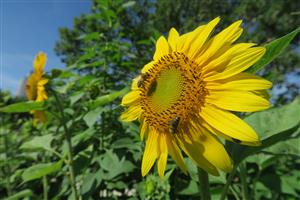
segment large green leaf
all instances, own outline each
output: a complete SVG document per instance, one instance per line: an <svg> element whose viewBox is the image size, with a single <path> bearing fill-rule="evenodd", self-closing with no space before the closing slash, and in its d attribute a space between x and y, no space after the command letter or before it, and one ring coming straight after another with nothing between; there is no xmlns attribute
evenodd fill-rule
<svg viewBox="0 0 300 200"><path fill-rule="evenodd" d="M256 131L260 137L262 142L261 146L255 147L246 146L242 146L237 144L229 143L227 145L236 164L238 163L248 156L256 153L279 142L291 139L290 135L297 134L300 132L300 120L299 116L300 110L300 98L296 98L293 102L287 105L278 108L274 108L266 111L256 113L249 116L245 118L245 121L253 127Z"/></svg>
<svg viewBox="0 0 300 200"><path fill-rule="evenodd" d="M297 29L288 34L269 43L265 45L266 49L266 53L265 54L255 65L248 69L248 72L254 73L264 67L271 62L283 52L284 50L290 43L293 39L300 31L300 27L297 28Z"/></svg>
<svg viewBox="0 0 300 200"><path fill-rule="evenodd" d="M105 95L102 96L97 98L97 99L90 102L89 101L89 106L92 110L93 109L97 107L102 106L109 103L114 100L120 96L124 95L125 94L130 90L127 87L123 89L122 90L113 92L109 94Z"/></svg>
<svg viewBox="0 0 300 200"><path fill-rule="evenodd" d="M244 120L253 127L258 134L262 140L268 138L268 137L299 125L300 121L299 112L300 114L300 98L296 98L293 102L287 105L280 107L273 108L262 112L255 113L245 118Z"/></svg>
<svg viewBox="0 0 300 200"><path fill-rule="evenodd" d="M31 139L32 140L28 141L21 145L20 149L40 149L51 150L51 143L53 139L54 139L52 134L49 134L41 136L36 136Z"/></svg>
<svg viewBox="0 0 300 200"><path fill-rule="evenodd" d="M44 110L46 108L45 103L44 101L40 102L30 101L26 101L28 102L22 102L13 104L3 107L0 108L0 112L15 113L30 112L28 111L35 110Z"/></svg>
<svg viewBox="0 0 300 200"><path fill-rule="evenodd" d="M23 172L22 177L23 181L26 182L31 180L38 179L42 177L51 173L53 173L60 170L62 165L63 160L62 162L62 160L55 163L47 163L37 164L32 166L28 168Z"/></svg>

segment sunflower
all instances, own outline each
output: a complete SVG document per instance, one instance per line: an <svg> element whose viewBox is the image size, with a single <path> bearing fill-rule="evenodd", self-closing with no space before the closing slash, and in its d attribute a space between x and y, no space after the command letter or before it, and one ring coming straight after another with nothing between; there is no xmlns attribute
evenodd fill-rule
<svg viewBox="0 0 300 200"><path fill-rule="evenodd" d="M49 80L43 77L44 73L44 67L46 63L47 58L45 53L41 52L40 53L36 55L33 65L34 67L34 72L27 78L26 83L26 95L28 99L29 100L38 102L47 100L48 96L45 90L45 85L48 81ZM47 119L44 111L36 110L34 110L30 112L33 114L34 118L34 124L38 123L36 121L45 122L47 121Z"/></svg>
<svg viewBox="0 0 300 200"><path fill-rule="evenodd" d="M168 153L180 168L186 173L187 169L184 162L182 151L200 167L213 175L219 175L218 169L228 173L232 168L232 162L218 136L234 142L249 145L259 145L260 141L255 131L241 119L231 112L251 112L263 110L270 107L270 103L264 96L264 91L272 86L271 82L249 73L243 72L259 60L266 51L264 47L259 47L252 43L234 43L240 36L243 30L240 26L242 22L241 20L235 22L214 36L210 36L221 18L217 17L205 25L200 26L191 32L181 35L172 27L166 40L162 35L156 42L156 50L152 61L144 66L140 75L133 80L130 92L123 97L122 103L127 109L121 116L121 120L128 121L139 119L141 123L140 134L142 139L146 137L146 143L142 161L141 171L143 176L147 174L157 159L158 174L162 177L166 168Z"/></svg>

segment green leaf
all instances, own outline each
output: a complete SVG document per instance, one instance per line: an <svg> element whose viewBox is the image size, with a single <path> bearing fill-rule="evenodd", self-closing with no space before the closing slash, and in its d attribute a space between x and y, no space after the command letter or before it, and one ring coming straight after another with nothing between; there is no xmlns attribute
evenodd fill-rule
<svg viewBox="0 0 300 200"><path fill-rule="evenodd" d="M101 171L96 171L98 172L88 173L83 180L83 182L81 188L81 194L91 193L93 192L95 187L99 186L102 180L101 179L101 175L102 177Z"/></svg>
<svg viewBox="0 0 300 200"><path fill-rule="evenodd" d="M24 189L26 190L23 190L5 199L8 200L18 200L22 198L29 197L33 195L32 191L28 189Z"/></svg>
<svg viewBox="0 0 300 200"><path fill-rule="evenodd" d="M96 130L93 128L88 128L88 129L72 137L72 144L75 146L81 143L82 142L84 142L88 140L94 136L95 136L95 134Z"/></svg>
<svg viewBox="0 0 300 200"><path fill-rule="evenodd" d="M178 194L183 195L194 195L198 193L199 191L199 189L196 181L192 180L188 183L190 184L184 189L179 192L178 193Z"/></svg>
<svg viewBox="0 0 300 200"><path fill-rule="evenodd" d="M23 149L39 149L52 150L51 145L52 140L54 139L52 134L48 134L48 135L41 136L37 136L33 137L33 139L29 141L22 144L20 148Z"/></svg>
<svg viewBox="0 0 300 200"><path fill-rule="evenodd" d="M262 142L261 146L256 147L246 146L242 146L237 144L231 143L226 143L236 164L240 162L245 158L258 152L279 142L284 141L291 138L290 136L296 133L297 135L300 131L300 120L299 116L300 110L300 98L297 98L291 103L287 105L277 108L270 109L262 112L255 113L245 118L245 121L253 127L256 131L260 137Z"/></svg>
<svg viewBox="0 0 300 200"><path fill-rule="evenodd" d="M62 160L55 163L47 163L37 164L30 167L25 170L22 175L22 179L26 182L31 180L38 179L42 177L51 173L53 173L60 170L62 166L62 162L63 162Z"/></svg>
<svg viewBox="0 0 300 200"><path fill-rule="evenodd" d="M253 73L254 73L264 67L271 62L282 53L285 49L290 43L293 39L300 31L300 27L297 28L297 29L288 34L269 43L265 45L266 49L266 52L264 56L253 66L247 70L248 72Z"/></svg>
<svg viewBox="0 0 300 200"><path fill-rule="evenodd" d="M83 118L89 128L91 128L95 123L100 116L102 112L103 112L107 109L100 107L97 108L88 112Z"/></svg>
<svg viewBox="0 0 300 200"><path fill-rule="evenodd" d="M22 102L13 104L3 107L0 108L0 112L13 113L17 113L28 112L32 110L43 110L47 107L45 107L45 103L44 101L40 102L30 101L26 101L28 102Z"/></svg>
<svg viewBox="0 0 300 200"><path fill-rule="evenodd" d="M102 106L109 103L114 100L120 96L124 95L125 94L130 90L127 87L123 89L122 90L113 92L109 94L105 95L102 96L97 98L97 99L90 102L89 101L89 106L92 110L93 109L97 107Z"/></svg>
<svg viewBox="0 0 300 200"><path fill-rule="evenodd" d="M128 8L134 6L136 2L134 1L129 1L123 4L122 5L123 8Z"/></svg>
<svg viewBox="0 0 300 200"><path fill-rule="evenodd" d="M127 173L132 171L135 167L131 162L127 160L123 157L123 159L119 160L118 156L110 150L108 150L98 161L102 169L106 171L105 176L103 176L103 179L110 180L119 175L123 173Z"/></svg>
<svg viewBox="0 0 300 200"><path fill-rule="evenodd" d="M70 104L72 105L82 98L84 96L84 92L78 91L80 92L77 92L73 93L70 97Z"/></svg>
<svg viewBox="0 0 300 200"><path fill-rule="evenodd" d="M280 107L273 108L262 112L258 112L251 115L245 118L244 120L253 127L260 137L262 139L268 138L268 137L294 127L300 124L300 120L299 116L300 110L300 98L296 98L293 102L287 105Z"/></svg>

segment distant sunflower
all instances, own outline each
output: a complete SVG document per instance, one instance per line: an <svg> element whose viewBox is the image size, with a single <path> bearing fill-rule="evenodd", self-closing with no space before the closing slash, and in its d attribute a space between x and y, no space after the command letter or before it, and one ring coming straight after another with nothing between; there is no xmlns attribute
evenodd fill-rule
<svg viewBox="0 0 300 200"><path fill-rule="evenodd" d="M48 81L49 80L43 77L44 73L44 67L46 63L47 58L45 53L41 52L35 57L35 59L33 64L34 68L34 72L27 78L26 85L26 95L29 100L36 101L36 102L43 101L47 100L48 97L44 87L45 85ZM34 110L30 112L34 115L34 124L38 123L36 121L45 122L47 121L47 119L44 111Z"/></svg>
<svg viewBox="0 0 300 200"><path fill-rule="evenodd" d="M263 91L271 87L271 82L249 73L243 72L260 59L265 53L265 47L258 47L253 43L243 43L233 44L242 34L241 21L237 21L216 35L211 36L213 30L220 20L219 16L207 24L200 26L193 31L180 36L174 28L171 29L167 40L162 36L156 41L156 50L152 61L144 66L141 74L133 80L131 91L122 99L122 105L128 107L120 118L125 121L132 121L137 119L141 120L141 138L147 137L142 163L142 176L146 175L152 167L155 161L158 160L158 173L162 178L166 167L168 152L183 171L187 171L181 150L200 167L214 175L219 175L218 168L228 173L232 168L231 160L222 144L216 136L221 136L230 141L250 145L259 145L260 141L254 130L242 120L229 111L252 112L267 109L270 105L263 95Z"/></svg>

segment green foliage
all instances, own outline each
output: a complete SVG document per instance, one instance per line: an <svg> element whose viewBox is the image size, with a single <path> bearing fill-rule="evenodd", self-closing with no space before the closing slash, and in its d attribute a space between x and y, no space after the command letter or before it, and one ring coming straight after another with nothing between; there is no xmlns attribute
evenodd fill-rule
<svg viewBox="0 0 300 200"><path fill-rule="evenodd" d="M280 38L275 40L270 43L265 45L266 49L266 52L264 56L252 67L248 70L248 71L252 73L256 72L271 62L277 57L287 48L290 43L296 36L300 31L300 27L298 28L292 32Z"/></svg>
<svg viewBox="0 0 300 200"><path fill-rule="evenodd" d="M23 102L19 103L11 104L7 106L3 107L0 108L0 112L14 113L19 112L28 112L32 110L44 110L45 108L45 102L41 102L27 101L28 102Z"/></svg>
<svg viewBox="0 0 300 200"><path fill-rule="evenodd" d="M22 174L22 178L24 182L31 181L31 180L38 179L46 175L56 172L60 170L62 166L62 161L58 161L60 162L52 163L47 163L37 164L26 169Z"/></svg>
<svg viewBox="0 0 300 200"><path fill-rule="evenodd" d="M262 150L275 144L292 138L292 134L296 137L300 137L300 120L299 116L300 110L300 98L296 98L293 103L280 107L274 108L264 111L253 114L245 118L245 121L253 127L256 131L260 137L262 144L258 147L251 147L236 145L234 144L230 147L232 148L231 153L235 161L235 163L239 163L248 156L255 154Z"/></svg>
<svg viewBox="0 0 300 200"><path fill-rule="evenodd" d="M45 199L48 193L48 199L75 199L72 195L69 148L71 143L72 148L74 180L78 195L87 200L96 199L199 199L197 168L193 162L186 158L188 176L179 170L170 158L164 179L159 178L155 169L146 177L141 176L141 159L144 145L139 136L139 124L119 122L119 117L121 112L120 101L121 97L128 92L131 80L139 73L142 66L151 60L155 46L154 42L161 33L166 35L171 27L176 27L182 34L218 16L222 17L221 28L243 17L244 35L240 40L266 44L267 54L249 70L254 73L261 68L260 74L273 80L275 86L291 87L291 83L285 81L284 75L292 72L297 74L299 67L299 52L295 47L299 42L299 28L300 20L297 8L298 2L290 0L277 0L271 4L265 0L227 1L215 0L211 1L193 0L188 2L181 0L149 1L148 0L124 1L94 0L91 13L82 15L74 19L74 28L60 28L60 38L56 46L56 51L67 65L64 70L53 69L48 75L50 80L47 90L50 98L45 102L21 102L7 93L0 91L0 197L6 199ZM213 199L220 199L228 179L232 174L232 181L225 196L229 199L241 199L248 195L252 199L295 199L299 197L300 192L297 186L300 179L297 169L300 165L299 148L300 100L297 85L294 90L290 89L282 95L273 94L274 108L246 116L245 120L257 131L262 140L262 145L258 147L243 146L227 142L226 147L235 162L235 170L228 176L222 173L220 177L210 176L210 186ZM32 125L30 110L46 110L48 118L48 124Z"/></svg>

